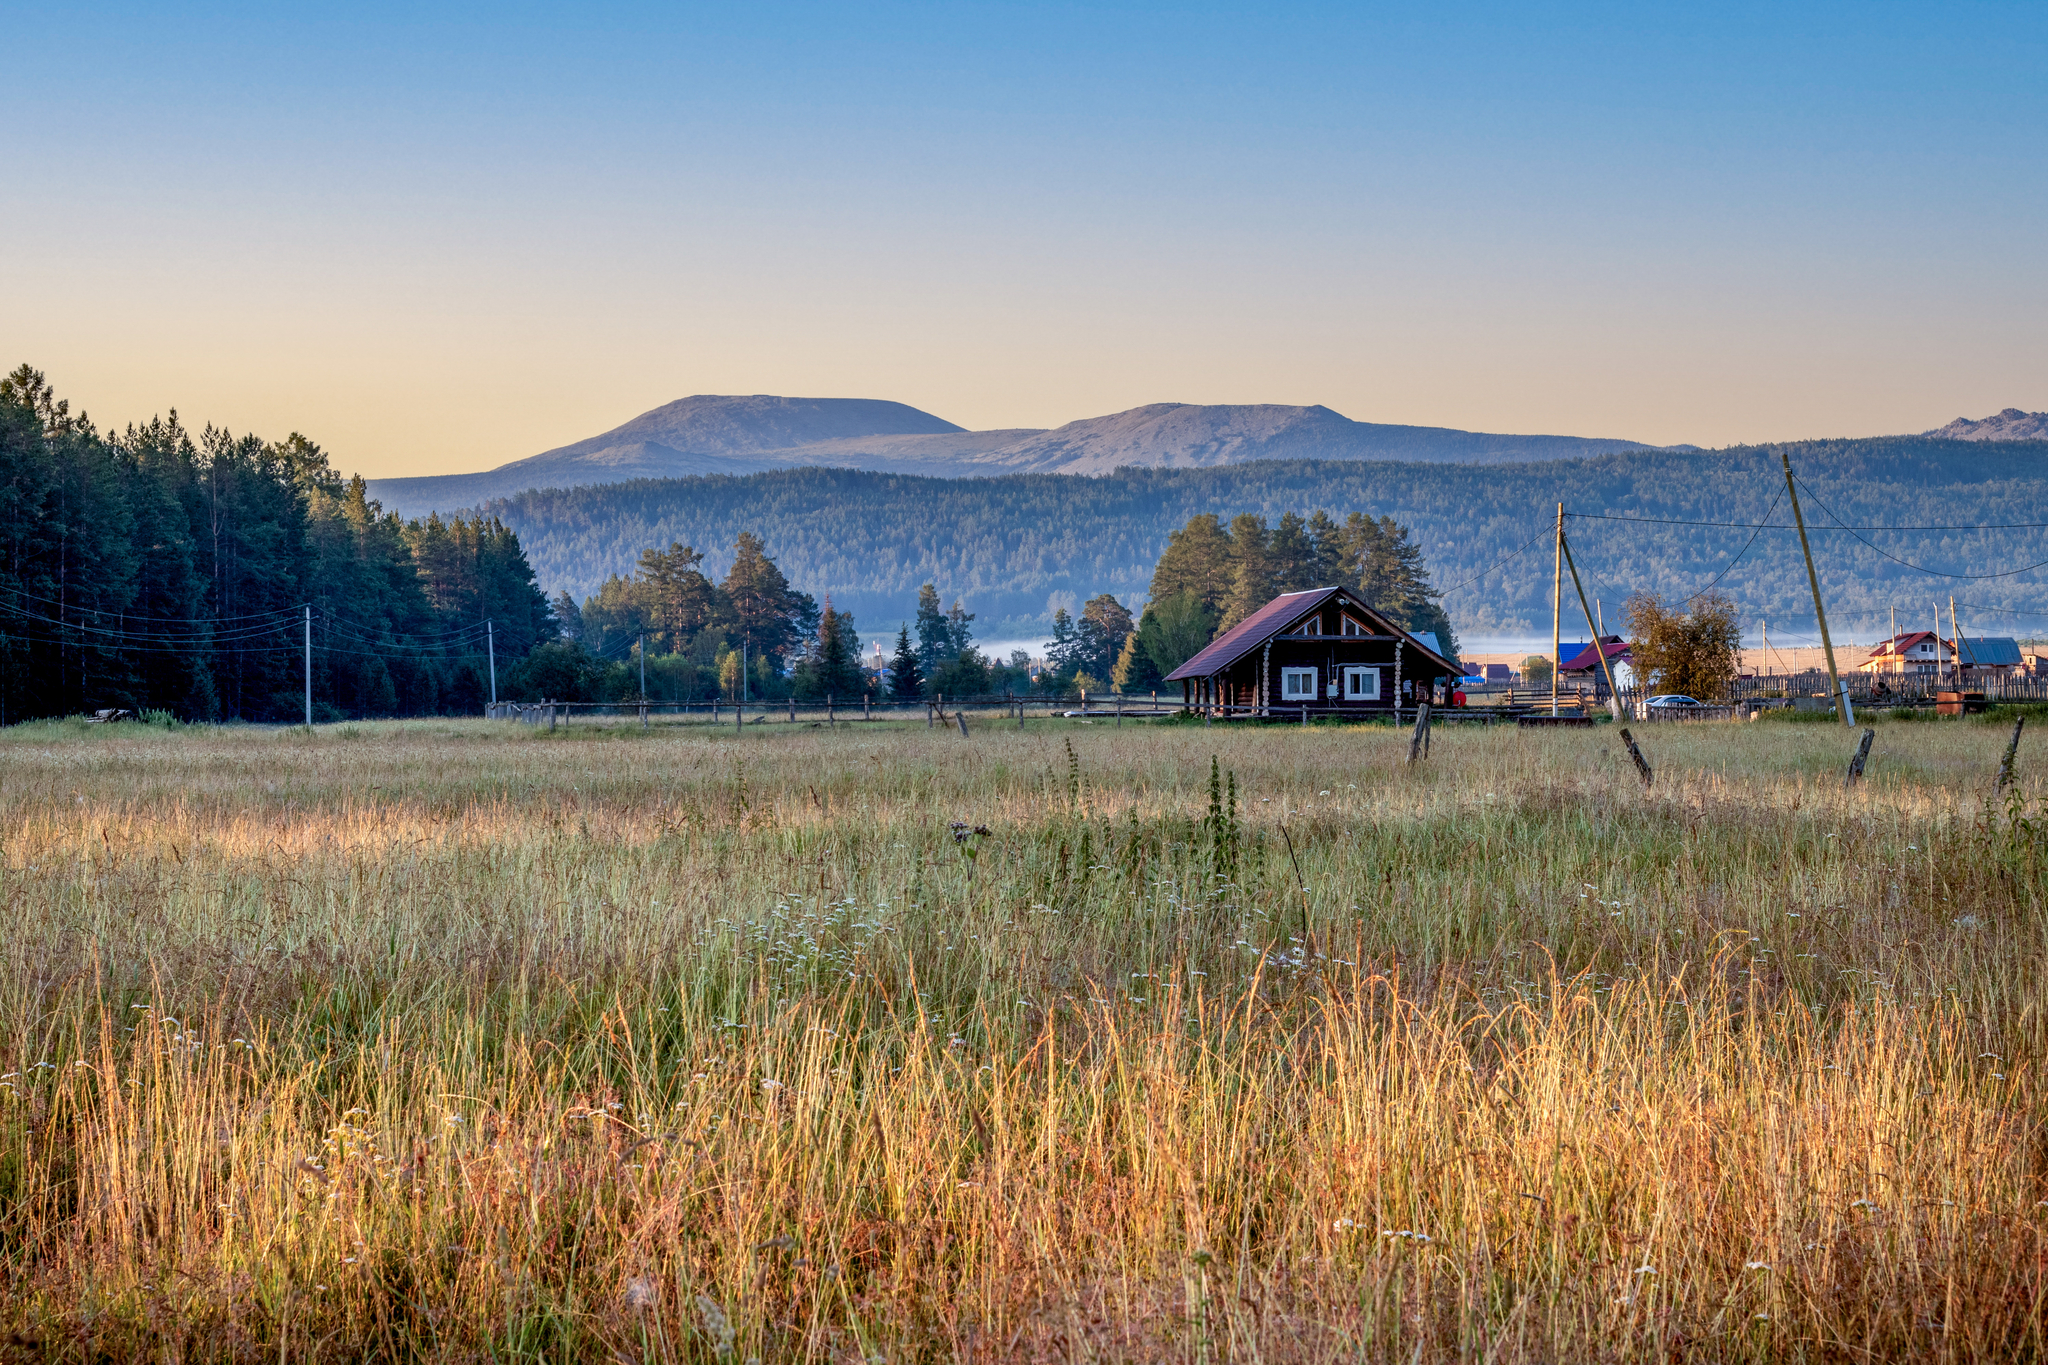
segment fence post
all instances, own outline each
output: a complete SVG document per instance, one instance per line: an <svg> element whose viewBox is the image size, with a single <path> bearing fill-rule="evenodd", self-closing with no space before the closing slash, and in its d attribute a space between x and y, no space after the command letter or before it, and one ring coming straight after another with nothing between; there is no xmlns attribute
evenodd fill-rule
<svg viewBox="0 0 2048 1365"><path fill-rule="evenodd" d="M1653 779L1653 772L1627 728L1622 728L1619 733L1645 786L1650 786Z"/></svg>
<svg viewBox="0 0 2048 1365"><path fill-rule="evenodd" d="M826 702L828 725L836 729L836 720L833 695L828 691Z"/></svg>
<svg viewBox="0 0 2048 1365"><path fill-rule="evenodd" d="M1844 783L1845 789L1861 779L1866 761L1876 734L1873 729L1865 729L1859 747L1849 763Z"/></svg>
<svg viewBox="0 0 2048 1365"><path fill-rule="evenodd" d="M2001 791L2013 781L2017 747L2024 724L2024 716L2016 719L2012 735L1999 768L1997 783L1997 790Z"/></svg>
<svg viewBox="0 0 2048 1365"><path fill-rule="evenodd" d="M1409 765L1414 764L1419 757L1426 756L1429 741L1431 709L1427 700L1419 702L1416 720L1407 759Z"/></svg>
<svg viewBox="0 0 2048 1365"><path fill-rule="evenodd" d="M871 693L863 693L863 720L868 721L872 719L871 714Z"/></svg>
<svg viewBox="0 0 2048 1365"><path fill-rule="evenodd" d="M969 733L964 711L956 707L955 716L960 732L963 737L967 737Z"/></svg>

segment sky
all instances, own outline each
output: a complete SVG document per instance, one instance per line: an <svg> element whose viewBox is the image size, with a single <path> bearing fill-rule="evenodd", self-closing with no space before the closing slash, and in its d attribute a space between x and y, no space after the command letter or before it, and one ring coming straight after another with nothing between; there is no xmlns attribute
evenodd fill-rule
<svg viewBox="0 0 2048 1365"><path fill-rule="evenodd" d="M14 150L0 188L0 363L32 363L104 428L176 408L188 424L313 437L343 470L379 477L479 470L586 437L689 393L894 398L971 428L1044 427L1157 401L1324 404L1359 420L1706 444L1915 431L2013 406L2048 409L2048 5L2028 4L1513 5L360 5L329 14L276 5L13 7L0 101Z"/></svg>

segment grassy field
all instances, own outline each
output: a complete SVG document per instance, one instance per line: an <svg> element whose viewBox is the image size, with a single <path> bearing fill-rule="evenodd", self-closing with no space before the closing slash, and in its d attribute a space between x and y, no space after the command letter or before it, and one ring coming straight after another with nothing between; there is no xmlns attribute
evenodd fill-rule
<svg viewBox="0 0 2048 1365"><path fill-rule="evenodd" d="M1421 766L1392 731L1045 722L950 731L882 724L725 730L420 722L283 730L28 725L0 732L0 835L7 922L0 997L0 1352L21 1360L1431 1361L2040 1359L2048 1273L2048 1148L2040 1067L2048 1048L2042 751L2023 746L2016 790L1992 799L2007 724L1883 722L1866 781L1841 790L1851 739L1838 726L1763 724L1639 728L1659 777L1646 794L1611 733L1440 732Z"/></svg>

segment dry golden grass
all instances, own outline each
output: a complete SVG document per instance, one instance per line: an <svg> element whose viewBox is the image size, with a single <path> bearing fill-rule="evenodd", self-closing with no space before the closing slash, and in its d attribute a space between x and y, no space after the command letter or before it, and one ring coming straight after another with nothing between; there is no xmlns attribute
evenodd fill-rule
<svg viewBox="0 0 2048 1365"><path fill-rule="evenodd" d="M1844 732L1819 725L1652 727L1657 787L1641 791L1609 734L1442 733L1417 771L1390 731L1000 724L959 734L906 727L534 731L467 721L276 731L23 726L0 734L0 849L8 931L0 1001L0 1347L23 1359L816 1360L2002 1360L2043 1356L2048 1156L2042 1123L2044 871L2038 783L1988 802L2004 729L1973 723L1885 725L1865 785L1843 793ZM1211 755L1227 781L1212 818Z"/></svg>

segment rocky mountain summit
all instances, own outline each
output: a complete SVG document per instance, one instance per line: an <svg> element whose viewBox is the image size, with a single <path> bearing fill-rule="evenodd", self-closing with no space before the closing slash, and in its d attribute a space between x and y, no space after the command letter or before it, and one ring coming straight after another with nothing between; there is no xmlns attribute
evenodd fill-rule
<svg viewBox="0 0 2048 1365"><path fill-rule="evenodd" d="M1930 437L1970 441L2048 440L2048 412L2029 413L2017 408L2009 407L1987 418L1976 420L1960 417L1945 426L1923 433Z"/></svg>

